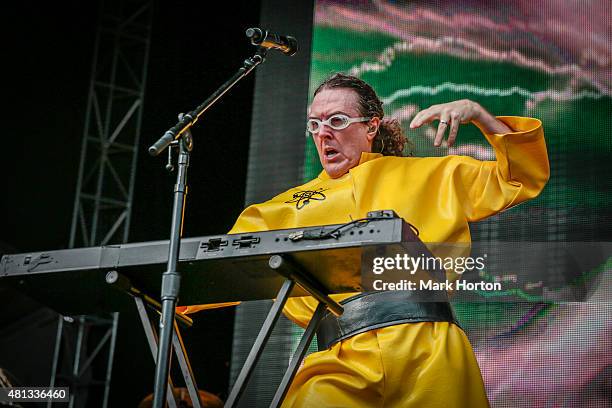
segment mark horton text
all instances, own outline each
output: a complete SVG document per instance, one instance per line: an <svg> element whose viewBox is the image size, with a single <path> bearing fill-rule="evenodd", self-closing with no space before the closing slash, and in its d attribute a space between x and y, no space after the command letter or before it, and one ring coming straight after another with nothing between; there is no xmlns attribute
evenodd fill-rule
<svg viewBox="0 0 612 408"><path fill-rule="evenodd" d="M372 272L376 275L380 275L389 270L407 272L412 276L418 271L453 271L460 275L468 271L481 272L485 267L486 254L478 257L435 257L422 255L415 257L404 254L397 254L393 257L374 257L372 265ZM441 281L434 279L420 279L416 282L412 280L403 279L393 282L386 282L381 279L377 279L373 281L373 290L436 290L498 291L502 290L500 282L470 282L463 279L457 280L447 280Z"/></svg>

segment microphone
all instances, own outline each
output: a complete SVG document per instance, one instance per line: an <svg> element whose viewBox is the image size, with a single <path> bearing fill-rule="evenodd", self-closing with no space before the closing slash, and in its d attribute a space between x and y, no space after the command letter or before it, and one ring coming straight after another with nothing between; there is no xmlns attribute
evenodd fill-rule
<svg viewBox="0 0 612 408"><path fill-rule="evenodd" d="M267 30L263 30L259 28L250 28L246 30L246 36L250 38L252 44L269 49L276 49L287 55L292 56L296 54L298 50L298 44L296 39L291 36L283 36L268 32Z"/></svg>

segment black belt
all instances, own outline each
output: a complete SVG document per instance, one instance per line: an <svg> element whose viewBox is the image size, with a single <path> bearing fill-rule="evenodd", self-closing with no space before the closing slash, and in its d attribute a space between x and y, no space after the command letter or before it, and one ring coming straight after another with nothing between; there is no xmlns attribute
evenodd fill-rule
<svg viewBox="0 0 612 408"><path fill-rule="evenodd" d="M319 351L327 349L337 342L367 331L394 325L407 323L444 321L457 324L452 308L448 302L430 302L416 301L411 291L385 291L381 292L367 292L346 299L340 302L344 308L343 314L339 318L327 312L321 321L317 330L317 338Z"/></svg>

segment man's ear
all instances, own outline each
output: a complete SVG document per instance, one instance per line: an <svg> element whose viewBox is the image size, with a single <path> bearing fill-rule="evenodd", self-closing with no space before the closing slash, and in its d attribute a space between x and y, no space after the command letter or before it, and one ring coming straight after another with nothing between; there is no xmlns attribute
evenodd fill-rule
<svg viewBox="0 0 612 408"><path fill-rule="evenodd" d="M380 118L376 117L373 117L368 123L367 137L369 141L373 141L378 131L381 122Z"/></svg>

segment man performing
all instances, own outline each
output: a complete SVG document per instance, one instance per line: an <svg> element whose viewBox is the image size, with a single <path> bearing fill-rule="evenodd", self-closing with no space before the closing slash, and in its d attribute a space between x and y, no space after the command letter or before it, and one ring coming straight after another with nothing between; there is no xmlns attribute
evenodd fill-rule
<svg viewBox="0 0 612 408"><path fill-rule="evenodd" d="M406 139L397 120L385 120L381 102L370 85L355 77L336 73L319 86L310 107L307 127L313 137L324 171L314 180L285 192L264 203L253 205L243 211L230 233L239 233L345 223L353 219L364 218L369 211L391 209L418 229L423 242L471 242L468 222L481 220L538 195L549 178L549 166L541 122L536 119L513 117L494 117L474 101L463 100L432 106L420 112L413 119L409 127L416 128L437 119L439 123L434 145L440 146L446 131L448 146L454 145L460 123L472 123L479 128L495 151L497 161L481 161L465 156L430 157L426 158L402 157ZM362 330L349 338L325 338L322 351L309 355L293 381L283 405L287 407L483 407L489 406L478 364L466 335L454 322L451 311L434 309L435 303L422 302L417 309L407 295L397 292L333 295L334 299L343 303L367 301L368 307L388 311L397 319L381 322L364 320ZM284 314L302 327L306 326L317 304L312 297L288 299ZM302 192L316 192L309 201L296 203L292 196Z"/></svg>

